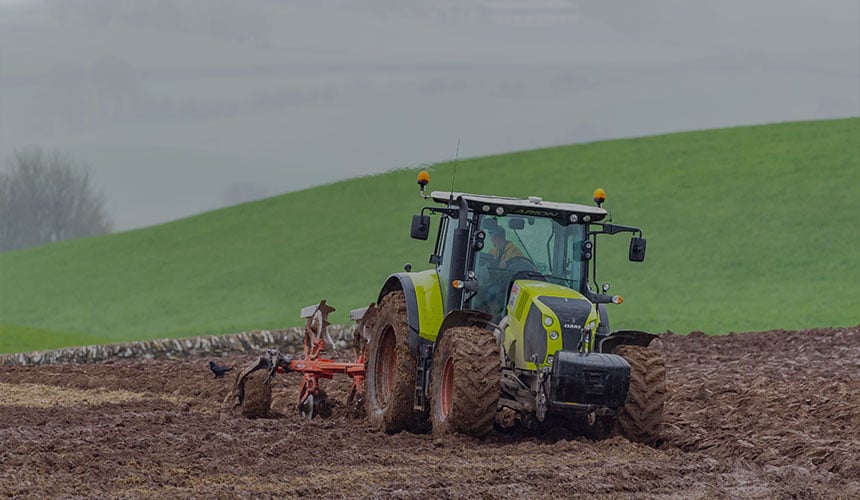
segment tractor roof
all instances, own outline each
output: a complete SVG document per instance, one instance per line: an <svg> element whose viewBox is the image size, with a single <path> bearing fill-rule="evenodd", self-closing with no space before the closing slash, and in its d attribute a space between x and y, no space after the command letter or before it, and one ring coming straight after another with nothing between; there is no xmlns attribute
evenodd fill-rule
<svg viewBox="0 0 860 500"><path fill-rule="evenodd" d="M461 197L466 201L469 208L475 212L500 215L507 214L554 218L565 222L595 222L604 218L608 212L600 207L577 204L545 201L538 197L530 197L526 199L519 198L472 194L455 192L445 192L435 191L430 195L434 201L447 204L451 199L455 200ZM501 214L496 210L500 207L503 209ZM577 218L571 218L574 214Z"/></svg>

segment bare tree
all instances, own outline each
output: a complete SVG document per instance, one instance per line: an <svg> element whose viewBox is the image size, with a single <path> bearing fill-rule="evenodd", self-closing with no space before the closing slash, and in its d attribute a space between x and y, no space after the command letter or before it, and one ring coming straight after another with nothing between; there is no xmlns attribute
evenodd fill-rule
<svg viewBox="0 0 860 500"><path fill-rule="evenodd" d="M16 152L9 161L9 170L0 174L0 252L24 248L65 240L111 232L112 220L106 209L104 196L93 189L89 172L86 168L74 165L70 159L55 151L47 152L40 148L32 148Z"/></svg>

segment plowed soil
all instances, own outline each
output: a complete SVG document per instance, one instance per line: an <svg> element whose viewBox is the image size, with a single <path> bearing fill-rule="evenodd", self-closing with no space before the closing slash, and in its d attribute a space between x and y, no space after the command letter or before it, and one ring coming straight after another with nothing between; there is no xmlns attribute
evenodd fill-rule
<svg viewBox="0 0 860 500"><path fill-rule="evenodd" d="M82 365L0 368L0 495L51 497L373 497L416 498L477 497L535 498L545 496L717 498L860 498L860 327L793 332L780 331L711 337L695 333L685 336L665 334L653 345L666 355L670 394L661 441L653 448L616 437L595 443L560 428L536 437L493 433L482 439L409 434L384 435L371 430L365 420L348 417L345 405L348 377L322 382L335 406L331 418L304 421L293 409L299 375L279 376L274 383L272 419L219 419L219 408L233 378L214 379L204 357L172 361L129 361ZM247 355L218 358L217 363L238 367L251 360Z"/></svg>

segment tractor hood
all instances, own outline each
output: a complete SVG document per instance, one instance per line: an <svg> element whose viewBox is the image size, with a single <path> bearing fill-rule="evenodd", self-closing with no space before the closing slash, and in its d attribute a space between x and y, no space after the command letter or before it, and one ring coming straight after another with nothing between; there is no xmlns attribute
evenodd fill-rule
<svg viewBox="0 0 860 500"><path fill-rule="evenodd" d="M594 304L578 292L566 287L541 281L529 280L518 280L512 286L507 308L509 326L505 338L506 349L514 344L514 361L517 366L527 369L533 369L551 364L553 355L559 350L572 351L581 351L584 347L593 348L594 332L598 324L598 312Z"/></svg>

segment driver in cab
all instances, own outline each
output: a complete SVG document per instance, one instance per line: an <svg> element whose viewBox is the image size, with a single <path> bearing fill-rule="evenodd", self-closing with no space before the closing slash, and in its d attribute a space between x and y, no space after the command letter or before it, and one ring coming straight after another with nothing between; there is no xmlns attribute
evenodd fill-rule
<svg viewBox="0 0 860 500"><path fill-rule="evenodd" d="M497 259L499 268L506 268L509 260L515 257L525 257L520 249L511 242L506 239L506 234L504 229L500 227L496 227L491 234L491 242L493 246L488 253Z"/></svg>

